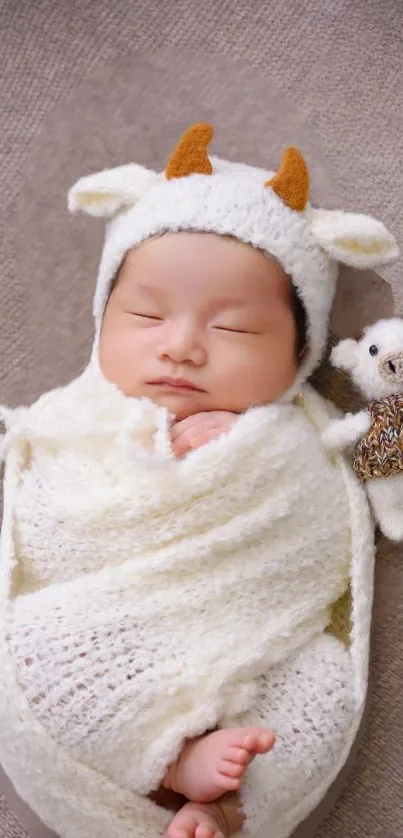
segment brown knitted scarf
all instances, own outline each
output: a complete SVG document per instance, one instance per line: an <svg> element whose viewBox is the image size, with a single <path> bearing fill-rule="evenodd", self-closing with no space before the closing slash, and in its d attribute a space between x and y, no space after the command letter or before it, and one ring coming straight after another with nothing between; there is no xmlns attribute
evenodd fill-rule
<svg viewBox="0 0 403 838"><path fill-rule="evenodd" d="M403 472L403 393L376 400L367 407L371 418L371 424L368 431L355 446L353 460L353 466L359 478L363 482L370 479L389 477Z"/></svg>

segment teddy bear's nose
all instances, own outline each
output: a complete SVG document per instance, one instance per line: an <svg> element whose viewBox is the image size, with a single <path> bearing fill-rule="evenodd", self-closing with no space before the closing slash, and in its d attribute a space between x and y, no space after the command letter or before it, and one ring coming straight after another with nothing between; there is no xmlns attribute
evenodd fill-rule
<svg viewBox="0 0 403 838"><path fill-rule="evenodd" d="M382 357L379 364L379 373L384 380L391 383L403 384L403 351L390 353Z"/></svg>

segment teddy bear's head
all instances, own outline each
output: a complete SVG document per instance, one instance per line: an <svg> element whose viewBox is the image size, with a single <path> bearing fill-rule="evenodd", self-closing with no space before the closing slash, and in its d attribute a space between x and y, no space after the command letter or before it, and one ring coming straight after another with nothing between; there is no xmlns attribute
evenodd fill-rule
<svg viewBox="0 0 403 838"><path fill-rule="evenodd" d="M358 386L367 399L376 399L396 394L403 393L403 319L395 318L386 320L381 320L366 328L358 340L348 339L344 340L335 347L331 355L331 361L334 366L348 371L355 385Z"/></svg>

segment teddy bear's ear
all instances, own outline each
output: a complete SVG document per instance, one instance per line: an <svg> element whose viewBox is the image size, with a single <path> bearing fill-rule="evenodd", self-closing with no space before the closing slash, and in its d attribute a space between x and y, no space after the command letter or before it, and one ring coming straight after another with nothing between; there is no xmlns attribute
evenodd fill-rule
<svg viewBox="0 0 403 838"><path fill-rule="evenodd" d="M332 365L343 370L350 371L354 368L357 356L358 342L352 339L346 339L337 344L332 351L330 358Z"/></svg>
<svg viewBox="0 0 403 838"><path fill-rule="evenodd" d="M142 166L134 164L128 164L84 177L78 180L68 193L68 207L71 212L81 211L96 217L110 217L123 208L134 205L151 187L159 178L157 173Z"/></svg>
<svg viewBox="0 0 403 838"><path fill-rule="evenodd" d="M335 210L311 209L308 214L311 229L317 241L332 259L349 266L361 269L378 267L394 261L399 257L399 249L395 239L382 222L370 216Z"/></svg>

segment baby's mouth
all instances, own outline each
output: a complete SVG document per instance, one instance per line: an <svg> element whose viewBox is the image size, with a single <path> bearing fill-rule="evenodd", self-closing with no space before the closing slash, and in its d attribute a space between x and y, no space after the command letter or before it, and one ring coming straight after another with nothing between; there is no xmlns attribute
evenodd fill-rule
<svg viewBox="0 0 403 838"><path fill-rule="evenodd" d="M156 386L170 390L185 392L206 392L198 387L190 381L184 378L166 377L162 377L160 378L146 383Z"/></svg>

